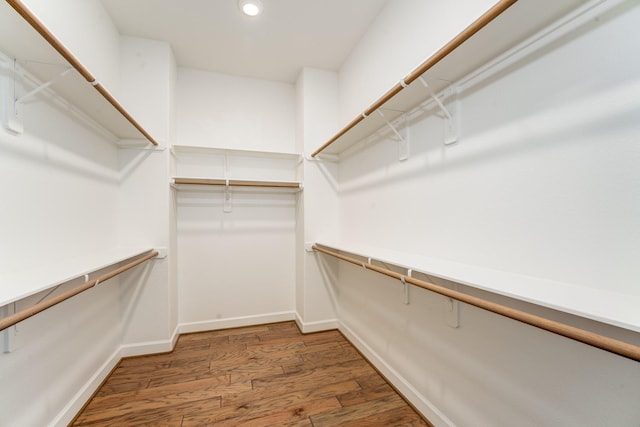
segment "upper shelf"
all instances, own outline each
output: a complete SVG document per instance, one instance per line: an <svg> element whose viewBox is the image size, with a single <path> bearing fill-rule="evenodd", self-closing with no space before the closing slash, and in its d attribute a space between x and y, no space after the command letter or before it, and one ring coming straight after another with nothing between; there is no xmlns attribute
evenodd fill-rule
<svg viewBox="0 0 640 427"><path fill-rule="evenodd" d="M174 145L171 148L171 152L174 156L182 153L187 154L220 155L228 155L242 157L251 157L277 159L285 159L299 161L302 155L295 153L279 152L265 151L249 150L226 148L198 146Z"/></svg>
<svg viewBox="0 0 640 427"><path fill-rule="evenodd" d="M212 186L265 188L294 191L302 190L302 185L299 174L299 167L301 160L301 155L293 153L247 150L226 148L173 145L171 149L172 159L172 174L174 187L179 189L188 186Z"/></svg>
<svg viewBox="0 0 640 427"><path fill-rule="evenodd" d="M116 143L127 140L146 140L154 145L158 145L157 141L149 134L111 94L46 27L20 0L7 0L7 4L3 2L0 6L0 51L12 59L17 59L19 68L40 82L45 83L56 80L50 87L55 93L93 121L113 135ZM66 69L71 67L75 70L60 78L60 74Z"/></svg>
<svg viewBox="0 0 640 427"><path fill-rule="evenodd" d="M584 2L580 0L556 0L542 4L537 0L501 0L474 22L400 81L313 153L312 158L322 153L337 155L356 143L420 104L432 96L421 80L427 82L433 93L438 93L451 83L457 81L544 28ZM374 113L378 110L384 110L384 116Z"/></svg>

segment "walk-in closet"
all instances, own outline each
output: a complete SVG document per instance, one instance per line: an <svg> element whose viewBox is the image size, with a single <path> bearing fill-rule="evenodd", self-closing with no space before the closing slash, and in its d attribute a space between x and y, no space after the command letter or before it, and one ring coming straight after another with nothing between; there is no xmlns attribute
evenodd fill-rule
<svg viewBox="0 0 640 427"><path fill-rule="evenodd" d="M640 0L80 0L3 0L0 4L0 195L0 427L113 425L302 425L562 426L640 427Z"/></svg>

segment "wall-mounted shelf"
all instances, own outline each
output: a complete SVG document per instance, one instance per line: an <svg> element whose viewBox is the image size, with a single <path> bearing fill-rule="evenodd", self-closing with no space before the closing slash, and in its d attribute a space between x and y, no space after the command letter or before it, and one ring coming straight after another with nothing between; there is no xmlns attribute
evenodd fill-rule
<svg viewBox="0 0 640 427"><path fill-rule="evenodd" d="M408 253L362 245L346 244L342 242L317 242L317 244L327 248L411 270L479 289L594 320L630 330L640 332L640 296L620 293L522 275Z"/></svg>
<svg viewBox="0 0 640 427"><path fill-rule="evenodd" d="M542 8L537 0L501 0L493 7L399 82L314 152L310 155L329 154L338 155L353 145L374 133L431 98L431 92L438 94L453 85L453 91L457 81L544 28L565 14L579 6L584 1L576 0L560 0L546 3ZM374 113L381 108L384 112L384 116ZM424 86L425 81L431 90Z"/></svg>
<svg viewBox="0 0 640 427"><path fill-rule="evenodd" d="M4 306L58 286L62 284L119 263L146 253L152 249L146 248L124 248L88 253L79 257L53 262L40 262L27 270L3 274L0 278L2 285L0 289L0 307ZM161 257L166 255L161 253Z"/></svg>
<svg viewBox="0 0 640 427"><path fill-rule="evenodd" d="M29 10L21 1L15 0L0 3L0 50L10 61L4 60L2 78L14 79L25 83L29 90L39 85L54 81L47 89L53 91L57 96L69 104L68 109L88 118L112 136L113 142L120 145L129 145L133 142L150 143L157 145L157 141L148 133L112 95L44 25ZM59 77L62 71L69 68L73 69L63 77Z"/></svg>
<svg viewBox="0 0 640 427"><path fill-rule="evenodd" d="M172 160L172 176L173 184L178 187L190 185L260 187L267 188L300 189L302 185L299 175L299 167L301 163L301 158L300 154L211 147L185 146L176 145L171 148Z"/></svg>
<svg viewBox="0 0 640 427"><path fill-rule="evenodd" d="M296 193L302 191L302 183L300 178L302 158L300 154L211 147L187 146L177 146L171 147L171 186L177 190L201 191L207 188L216 188L224 191L224 212L232 212L232 191L260 192Z"/></svg>

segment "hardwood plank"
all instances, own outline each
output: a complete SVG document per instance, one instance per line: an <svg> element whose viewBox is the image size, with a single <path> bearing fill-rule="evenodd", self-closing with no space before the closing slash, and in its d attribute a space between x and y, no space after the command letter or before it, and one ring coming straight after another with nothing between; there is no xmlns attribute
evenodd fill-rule
<svg viewBox="0 0 640 427"><path fill-rule="evenodd" d="M338 398L342 406L349 406L377 399L395 394L395 392L392 387L385 382L385 383L372 387L363 387L356 391L354 391L340 395Z"/></svg>
<svg viewBox="0 0 640 427"><path fill-rule="evenodd" d="M183 401L177 403L170 395L163 401L160 400L151 402L139 401L132 401L129 406L124 406L110 410L98 411L91 413L82 413L73 424L74 426L95 425L131 425L137 423L149 422L157 418L177 417L186 410L193 410L194 406L211 410L220 407L221 397L208 397L204 399L198 399L197 393L191 396L183 395Z"/></svg>
<svg viewBox="0 0 640 427"><path fill-rule="evenodd" d="M115 383L108 381L104 383L100 389L96 392L95 396L100 397L107 396L112 394L125 392L138 390L142 389L147 388L149 383L149 379L145 379L141 380L134 380L129 382Z"/></svg>
<svg viewBox="0 0 640 427"><path fill-rule="evenodd" d="M338 365L321 368L315 368L289 374L284 374L252 380L254 390L269 389L275 389L298 390L315 387L328 379L341 378L348 378L353 375L362 375L372 372L373 368L363 361L353 361Z"/></svg>
<svg viewBox="0 0 640 427"><path fill-rule="evenodd" d="M230 354L222 360L213 360L210 362L209 369L211 373L233 372L238 369L258 368L267 365L282 365L300 363L303 361L302 357L289 351L273 352L269 354L264 353L262 356L247 352Z"/></svg>
<svg viewBox="0 0 640 427"><path fill-rule="evenodd" d="M227 420L217 421L215 425L220 427L241 425L247 427L270 426L277 426L294 423L307 419L313 415L340 408L340 404L335 397L318 400L314 400L298 406L287 408L283 410L270 410L262 412L252 413L248 415L226 419ZM182 425L188 425L185 420Z"/></svg>
<svg viewBox="0 0 640 427"><path fill-rule="evenodd" d="M239 382L252 381L250 380L266 377L270 377L278 375L285 373L284 372L281 366L264 366L262 367L258 367L244 371L240 369L237 369L232 372L229 372L228 375L230 378L230 383Z"/></svg>
<svg viewBox="0 0 640 427"><path fill-rule="evenodd" d="M291 350L302 349L306 347L305 343L302 340L291 337L289 338L276 338L269 340L265 341L261 341L253 343L247 343L246 346L247 351L260 352Z"/></svg>
<svg viewBox="0 0 640 427"><path fill-rule="evenodd" d="M407 405L401 397L396 394L378 399L347 407L342 407L333 411L325 412L311 416L312 423L319 426L332 425L332 426L343 425L349 422L355 422L362 419L373 416L380 413L401 408Z"/></svg>
<svg viewBox="0 0 640 427"><path fill-rule="evenodd" d="M196 400L186 403L164 406L152 409L142 409L134 408L129 412L125 414L109 417L105 415L102 419L94 416L94 419L87 419L84 417L80 417L71 425L76 426L90 426L94 427L101 426L123 426L152 425L157 420L165 421L180 418L181 422L185 411L192 411L196 410L203 411L214 411L220 407L220 398L213 398L215 399Z"/></svg>
<svg viewBox="0 0 640 427"><path fill-rule="evenodd" d="M415 412L408 406L389 410L371 415L366 417L351 421L345 421L340 424L341 427L361 427L384 426L392 426L397 427L401 426L405 427L426 426L431 426L420 418L417 418Z"/></svg>
<svg viewBox="0 0 640 427"><path fill-rule="evenodd" d="M152 407L154 402L165 402L168 400L180 401L185 398L196 398L196 400L200 400L210 397L220 396L219 391L224 389L230 386L228 376L222 376L209 379L186 382L114 394L102 397L95 397L85 409L83 413L88 414L108 410L110 411L119 408L125 409L129 408L133 400L144 402ZM246 389L251 389L250 384L245 382Z"/></svg>
<svg viewBox="0 0 640 427"><path fill-rule="evenodd" d="M346 381L292 393L282 394L276 393L272 390L256 391L248 391L222 397L222 408L214 413L192 414L185 418L185 425L192 423L200 425L218 425L224 420L233 419L236 423L244 425L245 421L276 414L287 419L282 424L301 420L290 415L297 410L299 415L307 411L307 415L316 412L304 406L309 402L331 399L335 399L334 395L351 390L356 390L360 386L354 381ZM335 409L337 400L331 403L331 409ZM267 424L262 425L281 425L280 424Z"/></svg>
<svg viewBox="0 0 640 427"><path fill-rule="evenodd" d="M221 403L222 407L232 407L264 411L269 408L276 408L301 405L304 401L321 399L336 396L361 389L358 383L352 380L348 380L318 386L311 388L283 394L277 393L270 389L262 390L253 390L246 392L224 396Z"/></svg>

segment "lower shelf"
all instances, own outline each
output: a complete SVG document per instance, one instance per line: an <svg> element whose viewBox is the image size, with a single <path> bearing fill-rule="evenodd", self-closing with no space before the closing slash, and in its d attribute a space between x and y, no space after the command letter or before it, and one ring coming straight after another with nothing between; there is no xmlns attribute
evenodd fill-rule
<svg viewBox="0 0 640 427"><path fill-rule="evenodd" d="M69 281L75 279L148 252L152 249L148 248L122 248L86 254L75 258L44 264L40 264L37 268L33 268L26 271L17 271L2 275L0 279L1 286L0 291L0 307L4 306L47 290Z"/></svg>
<svg viewBox="0 0 640 427"><path fill-rule="evenodd" d="M531 303L640 333L640 295L622 294L601 289L590 288L573 284L553 281L439 259L360 245L318 241L318 245L331 249L422 273L486 291Z"/></svg>

